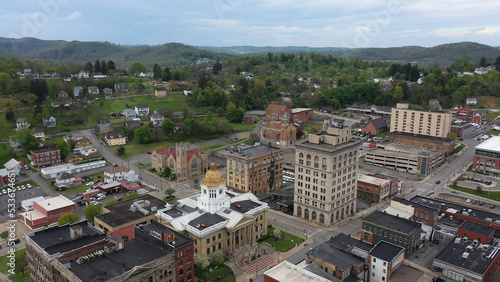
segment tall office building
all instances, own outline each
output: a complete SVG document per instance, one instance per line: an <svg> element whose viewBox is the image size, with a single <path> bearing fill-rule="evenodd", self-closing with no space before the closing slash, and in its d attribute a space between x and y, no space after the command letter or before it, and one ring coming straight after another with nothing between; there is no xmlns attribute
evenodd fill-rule
<svg viewBox="0 0 500 282"><path fill-rule="evenodd" d="M358 169L358 156L360 144L351 140L351 130L350 126L345 125L343 120L330 119L324 122L323 131L309 135L309 140L296 144L295 167L294 216L295 216L327 226L334 224L348 217L356 212L356 180Z"/></svg>
<svg viewBox="0 0 500 282"><path fill-rule="evenodd" d="M396 131L416 134L446 138L451 128L451 114L433 110L417 110L408 108L408 104L398 103L396 107L392 109L391 116L390 131L391 133Z"/></svg>

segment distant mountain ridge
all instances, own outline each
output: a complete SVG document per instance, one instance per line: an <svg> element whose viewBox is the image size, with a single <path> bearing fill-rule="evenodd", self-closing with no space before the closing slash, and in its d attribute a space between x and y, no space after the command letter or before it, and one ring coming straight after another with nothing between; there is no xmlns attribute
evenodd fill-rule
<svg viewBox="0 0 500 282"><path fill-rule="evenodd" d="M0 56L10 57L15 56L24 59L52 60L59 62L93 62L97 59L113 60L120 67L127 67L136 62L140 62L150 67L156 63L165 66L189 64L200 58L206 58L224 60L239 55L246 55L271 53L291 52L298 53L315 52L328 53L335 57L352 58L367 60L379 60L416 62L423 65L436 62L443 66L447 66L456 59L468 57L476 63L482 56L493 62L500 54L500 48L472 42L465 42L445 44L432 47L409 46L385 48L366 48L352 49L336 47L318 47L296 46L273 47L239 46L224 47L204 46L191 46L179 43L168 43L161 45L119 45L108 42L92 42L53 40L42 40L34 38L24 38L18 39L0 38Z"/></svg>

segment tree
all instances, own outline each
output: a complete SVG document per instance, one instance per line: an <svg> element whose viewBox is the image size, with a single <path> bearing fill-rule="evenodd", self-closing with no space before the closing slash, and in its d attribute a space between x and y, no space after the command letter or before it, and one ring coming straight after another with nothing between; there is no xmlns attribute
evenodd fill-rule
<svg viewBox="0 0 500 282"><path fill-rule="evenodd" d="M166 66L162 73L163 79L164 81L168 81L172 80L172 75L170 69L167 67Z"/></svg>
<svg viewBox="0 0 500 282"><path fill-rule="evenodd" d="M281 235L282 237L281 230L276 228L275 230L274 228L273 235L276 239L277 240L281 240Z"/></svg>
<svg viewBox="0 0 500 282"><path fill-rule="evenodd" d="M118 202L118 200L116 199L109 199L103 204L106 206L114 204Z"/></svg>
<svg viewBox="0 0 500 282"><path fill-rule="evenodd" d="M126 148L124 146L120 146L117 148L117 152L119 156L123 156L125 154Z"/></svg>
<svg viewBox="0 0 500 282"><path fill-rule="evenodd" d="M210 264L209 258L206 255L202 254L195 254L194 257L194 261L195 265L201 269L201 270L205 270Z"/></svg>
<svg viewBox="0 0 500 282"><path fill-rule="evenodd" d="M33 132L29 128L25 128L21 130L15 135L15 139L16 139L20 140L20 144L21 148L24 152L24 153L28 154L31 150L36 149L39 147L39 140L33 136Z"/></svg>
<svg viewBox="0 0 500 282"><path fill-rule="evenodd" d="M108 70L108 68L106 64L106 61L104 60L102 60L100 65L101 69L101 73L106 74Z"/></svg>
<svg viewBox="0 0 500 282"><path fill-rule="evenodd" d="M11 107L8 107L5 112L5 116L7 121L14 122L16 121L14 111Z"/></svg>
<svg viewBox="0 0 500 282"><path fill-rule="evenodd" d="M84 209L84 213L85 217L89 222L93 223L94 219L94 217L99 215L102 214L102 207L91 204Z"/></svg>
<svg viewBox="0 0 500 282"><path fill-rule="evenodd" d="M123 199L123 201L131 199L138 197L139 197L139 194L137 192L133 192L123 197L122 201Z"/></svg>
<svg viewBox="0 0 500 282"><path fill-rule="evenodd" d="M477 193L480 194L483 190L482 186L480 185L479 184L476 188Z"/></svg>
<svg viewBox="0 0 500 282"><path fill-rule="evenodd" d="M404 96L403 92L403 88L400 86L396 86L393 93L393 99L395 102L399 102L403 100Z"/></svg>
<svg viewBox="0 0 500 282"><path fill-rule="evenodd" d="M20 255L15 257L15 273L24 273L25 270L28 269L28 264L26 256L26 254L25 252Z"/></svg>
<svg viewBox="0 0 500 282"><path fill-rule="evenodd" d="M210 111L208 111L205 116L204 120L205 122L209 122L213 121L213 113Z"/></svg>
<svg viewBox="0 0 500 282"><path fill-rule="evenodd" d="M163 171L164 177L169 177L171 175L171 171L170 166L169 168L168 166L164 168L164 173Z"/></svg>
<svg viewBox="0 0 500 282"><path fill-rule="evenodd" d="M240 123L243 121L244 115L244 111L242 108L236 109L236 107L232 106L228 108L227 113L227 120L228 118L229 122L236 123Z"/></svg>
<svg viewBox="0 0 500 282"><path fill-rule="evenodd" d="M196 177L193 181L193 182L196 186L199 182L199 179L197 178Z"/></svg>
<svg viewBox="0 0 500 282"><path fill-rule="evenodd" d="M176 191L174 189L170 188L168 190L167 188L164 192L168 197L172 197L172 196Z"/></svg>
<svg viewBox="0 0 500 282"><path fill-rule="evenodd" d="M91 62L87 62L87 63L84 70L91 73L93 72L93 66Z"/></svg>
<svg viewBox="0 0 500 282"><path fill-rule="evenodd" d="M8 237L9 233L6 229L5 232L4 230L1 234L0 232L0 238L5 239Z"/></svg>
<svg viewBox="0 0 500 282"><path fill-rule="evenodd" d="M38 105L41 105L45 100L48 94L48 86L46 80L42 79L33 79L35 80L30 80L30 83L29 92L35 94L37 97L37 101Z"/></svg>
<svg viewBox="0 0 500 282"><path fill-rule="evenodd" d="M171 119L167 118L165 118L162 122L161 127L165 135L170 138L171 137L172 137L174 132L175 124Z"/></svg>
<svg viewBox="0 0 500 282"><path fill-rule="evenodd" d="M77 213L71 212L73 213L68 213L64 214L60 217L58 221L58 225L61 226L67 224L75 223L79 221L80 219Z"/></svg>
<svg viewBox="0 0 500 282"><path fill-rule="evenodd" d="M457 140L458 139L458 135L457 134L453 132L449 132L447 135L447 138L453 139Z"/></svg>
<svg viewBox="0 0 500 282"><path fill-rule="evenodd" d="M487 67L487 62L485 58L486 57L482 57L479 62L479 67Z"/></svg>
<svg viewBox="0 0 500 282"><path fill-rule="evenodd" d="M99 73L97 72L101 72L101 64L99 60L97 58L94 64L94 72Z"/></svg>
<svg viewBox="0 0 500 282"><path fill-rule="evenodd" d="M157 64L156 63L153 67L153 78L155 79L159 79L162 75L162 71L161 67Z"/></svg>
<svg viewBox="0 0 500 282"><path fill-rule="evenodd" d="M260 141L260 139L258 135L259 134L257 134L253 132L249 135L249 138L248 138L246 143L249 145L253 145L258 142Z"/></svg>
<svg viewBox="0 0 500 282"><path fill-rule="evenodd" d="M7 73L2 72L1 74L0 72L0 93L7 93L7 91L14 83L14 81L11 75Z"/></svg>
<svg viewBox="0 0 500 282"><path fill-rule="evenodd" d="M139 143L144 144L149 142L149 138L147 130L145 126L142 126L135 130L134 135L134 139L136 139Z"/></svg>
<svg viewBox="0 0 500 282"><path fill-rule="evenodd" d="M224 262L224 258L223 254L221 250L217 250L212 254L211 259L210 258L212 264L217 265L222 265Z"/></svg>
<svg viewBox="0 0 500 282"><path fill-rule="evenodd" d="M108 70L115 70L116 68L114 61L110 60L107 62L107 66Z"/></svg>
<svg viewBox="0 0 500 282"><path fill-rule="evenodd" d="M134 63L130 66L129 71L130 74L138 73L142 72L146 72L146 67L141 63L138 62Z"/></svg>

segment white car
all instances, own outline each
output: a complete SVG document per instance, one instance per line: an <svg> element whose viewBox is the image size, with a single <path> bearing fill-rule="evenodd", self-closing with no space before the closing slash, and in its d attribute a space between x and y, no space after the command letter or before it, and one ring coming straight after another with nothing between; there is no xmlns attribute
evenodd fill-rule
<svg viewBox="0 0 500 282"><path fill-rule="evenodd" d="M26 185L28 189L31 189L32 187L32 185L28 183L27 185Z"/></svg>
<svg viewBox="0 0 500 282"><path fill-rule="evenodd" d="M26 190L26 186L24 185L21 186L22 190Z"/></svg>
<svg viewBox="0 0 500 282"><path fill-rule="evenodd" d="M17 187L17 191L21 191L22 190L21 186L17 186L16 189Z"/></svg>
<svg viewBox="0 0 500 282"><path fill-rule="evenodd" d="M2 190L2 193L5 194L3 195L8 194L8 190L7 189L3 189L5 190Z"/></svg>
<svg viewBox="0 0 500 282"><path fill-rule="evenodd" d="M467 199L466 202L467 203L471 203L471 199Z"/></svg>

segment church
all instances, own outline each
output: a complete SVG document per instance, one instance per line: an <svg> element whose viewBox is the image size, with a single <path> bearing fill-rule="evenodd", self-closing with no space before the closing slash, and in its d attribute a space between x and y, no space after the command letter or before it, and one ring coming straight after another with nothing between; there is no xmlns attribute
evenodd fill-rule
<svg viewBox="0 0 500 282"><path fill-rule="evenodd" d="M194 240L195 254L203 254L209 256L219 249L226 256L244 246L253 246L260 237L267 234L267 228L268 220L267 216L268 204L260 201L251 193L238 194L227 190L224 178L213 162L201 183L201 194L167 203L166 208L156 211L157 221Z"/></svg>

